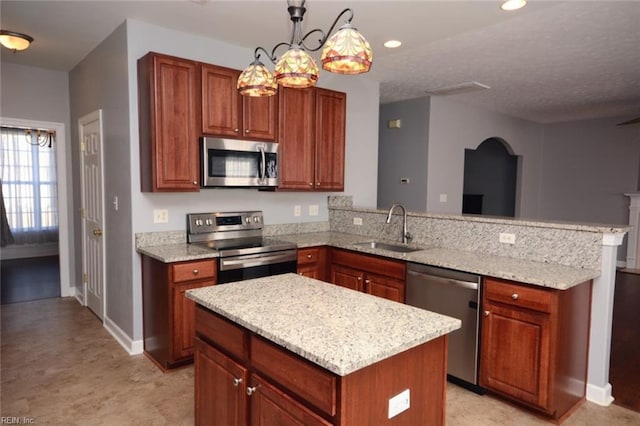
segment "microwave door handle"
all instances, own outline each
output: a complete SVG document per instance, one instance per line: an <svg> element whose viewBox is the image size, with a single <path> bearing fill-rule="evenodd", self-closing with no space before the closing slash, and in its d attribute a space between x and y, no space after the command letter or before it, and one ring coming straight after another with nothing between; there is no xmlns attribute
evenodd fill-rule
<svg viewBox="0 0 640 426"><path fill-rule="evenodd" d="M266 158L264 148L262 146L258 148L261 156L261 161L259 175L259 181L263 183L266 179Z"/></svg>

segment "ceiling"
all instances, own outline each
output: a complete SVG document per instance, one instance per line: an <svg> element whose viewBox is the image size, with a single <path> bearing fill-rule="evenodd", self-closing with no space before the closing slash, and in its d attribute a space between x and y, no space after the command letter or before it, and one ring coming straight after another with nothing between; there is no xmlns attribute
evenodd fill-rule
<svg viewBox="0 0 640 426"><path fill-rule="evenodd" d="M501 12L498 0L450 1L420 1L308 0L304 24L305 30L320 27L326 31L343 7L351 7L355 15L353 23L370 42L374 51L374 63L368 77L380 81L380 103L386 103L425 96L430 89L474 81L490 86L489 90L452 95L456 100L542 123L609 117L640 117L640 1L555 1L531 0L525 8L515 12ZM290 25L285 1L194 0L136 1L0 1L1 29L27 33L36 39L28 50L15 54L2 48L1 60L30 66L69 71L128 17L164 27L214 38L249 48L261 45L268 48L290 37ZM393 50L382 47L384 41L392 38L402 40L403 46Z"/></svg>

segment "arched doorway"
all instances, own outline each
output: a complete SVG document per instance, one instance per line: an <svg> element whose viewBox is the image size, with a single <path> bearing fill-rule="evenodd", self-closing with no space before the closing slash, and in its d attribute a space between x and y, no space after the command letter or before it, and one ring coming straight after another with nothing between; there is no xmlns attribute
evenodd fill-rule
<svg viewBox="0 0 640 426"><path fill-rule="evenodd" d="M511 151L507 143L499 138L494 137L485 140L474 150L465 148L463 199L462 213L514 217L515 215L518 159Z"/></svg>

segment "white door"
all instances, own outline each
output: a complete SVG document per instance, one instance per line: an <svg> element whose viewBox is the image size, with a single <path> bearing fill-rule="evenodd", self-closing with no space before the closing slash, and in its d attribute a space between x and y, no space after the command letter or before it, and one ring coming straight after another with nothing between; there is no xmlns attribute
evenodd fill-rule
<svg viewBox="0 0 640 426"><path fill-rule="evenodd" d="M102 111L99 110L82 117L78 120L80 137L81 165L82 207L83 227L82 235L83 247L83 273L84 303L104 322L105 302L104 292L105 288L105 266L104 217L102 155Z"/></svg>

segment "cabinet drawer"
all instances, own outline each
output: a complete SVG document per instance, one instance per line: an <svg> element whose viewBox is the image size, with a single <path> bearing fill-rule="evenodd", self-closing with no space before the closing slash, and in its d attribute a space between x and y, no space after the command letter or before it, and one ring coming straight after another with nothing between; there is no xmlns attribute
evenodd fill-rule
<svg viewBox="0 0 640 426"><path fill-rule="evenodd" d="M196 329L196 334L217 345L224 350L240 359L248 359L248 331L236 325L199 305L196 305L195 319Z"/></svg>
<svg viewBox="0 0 640 426"><path fill-rule="evenodd" d="M554 310L555 297L555 290L551 289L537 288L508 281L492 278L484 278L484 294L487 299L496 302L549 313Z"/></svg>
<svg viewBox="0 0 640 426"><path fill-rule="evenodd" d="M313 247L311 248L304 248L298 250L298 256L297 261L298 265L302 265L313 264L321 260L321 248L317 247Z"/></svg>
<svg viewBox="0 0 640 426"><path fill-rule="evenodd" d="M172 264L171 267L172 278L173 282L178 282L211 278L215 276L215 261L211 259L207 260Z"/></svg>
<svg viewBox="0 0 640 426"><path fill-rule="evenodd" d="M356 252L338 249L331 250L331 263L338 264L368 272L399 279L404 281L406 272L406 263L403 261L397 261L378 256L361 254Z"/></svg>
<svg viewBox="0 0 640 426"><path fill-rule="evenodd" d="M256 369L280 384L294 394L298 395L319 409L333 417L336 412L336 376L318 366L299 358L295 355L272 344L258 337L251 335L251 358L252 364Z"/></svg>

